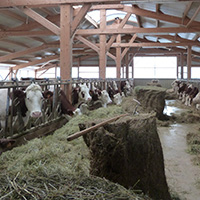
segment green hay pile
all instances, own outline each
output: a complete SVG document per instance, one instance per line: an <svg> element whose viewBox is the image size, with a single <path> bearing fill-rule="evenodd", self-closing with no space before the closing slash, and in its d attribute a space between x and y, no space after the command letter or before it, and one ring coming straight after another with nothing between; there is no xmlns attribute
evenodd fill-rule
<svg viewBox="0 0 200 200"><path fill-rule="evenodd" d="M187 141L188 146L189 144L188 152L195 155L200 155L200 133L188 133L186 137Z"/></svg>
<svg viewBox="0 0 200 200"><path fill-rule="evenodd" d="M134 88L134 92L137 94L140 90L146 90L144 91L149 90L161 92L166 92L167 89L162 87L150 86L137 86Z"/></svg>
<svg viewBox="0 0 200 200"><path fill-rule="evenodd" d="M4 152L0 157L0 200L35 199L33 200L81 199L93 200L96 199L136 199L140 200L149 199L149 198L136 195L133 190L128 190L119 185L100 178L89 176L89 153L87 148L81 137L70 142L66 141L69 135L79 131L78 123L83 122L92 121L95 119L99 119L110 118L123 113L121 107L115 106L111 106L107 108L103 108L90 112L88 116L84 115L72 118L66 125L54 132L54 134L46 137L32 140L25 145L17 147L10 151Z"/></svg>

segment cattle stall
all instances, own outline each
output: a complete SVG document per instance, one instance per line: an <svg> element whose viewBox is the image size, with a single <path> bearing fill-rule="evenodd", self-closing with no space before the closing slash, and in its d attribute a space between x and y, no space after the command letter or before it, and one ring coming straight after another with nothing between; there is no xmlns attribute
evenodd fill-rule
<svg viewBox="0 0 200 200"><path fill-rule="evenodd" d="M2 90L6 90L6 95L4 99L6 106L5 120L5 124L6 125L2 126L2 120L1 122L0 139L15 139L22 136L29 135L33 132L39 132L39 137L45 133L44 127L52 126L50 130L46 131L48 133L54 131L55 127L58 128L57 123L60 123L60 126L64 125L59 121L63 121L64 124L70 119L65 117L61 114L60 95L60 90L62 89L66 95L67 93L70 101L70 95L71 90L70 89L73 85L77 86L85 82L90 89L93 82L98 88L107 89L107 84L112 85L114 80L117 84L118 88L120 88L120 82L128 79L108 79L104 80L100 79L80 79L66 80L54 79L55 80L48 79L35 80L37 79L28 80L24 79L19 81L17 80L8 81L4 81L0 82L0 94ZM53 100L51 105L48 99L43 99L42 108L42 113L41 117L34 119L30 118L28 122L25 126L23 119L20 106L19 98L14 98L13 96L14 92L19 90L23 91L33 82L38 84L41 88L43 93L49 90L53 92ZM133 86L133 79L129 79L130 84ZM61 118L63 120L57 120ZM38 136L36 133L36 137Z"/></svg>

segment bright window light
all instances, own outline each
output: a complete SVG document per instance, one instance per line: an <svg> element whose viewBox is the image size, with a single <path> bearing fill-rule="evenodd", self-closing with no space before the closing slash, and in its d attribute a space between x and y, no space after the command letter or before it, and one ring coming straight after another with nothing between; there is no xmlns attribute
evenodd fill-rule
<svg viewBox="0 0 200 200"><path fill-rule="evenodd" d="M134 60L134 78L176 78L176 72L177 62L177 58L175 57L135 57Z"/></svg>

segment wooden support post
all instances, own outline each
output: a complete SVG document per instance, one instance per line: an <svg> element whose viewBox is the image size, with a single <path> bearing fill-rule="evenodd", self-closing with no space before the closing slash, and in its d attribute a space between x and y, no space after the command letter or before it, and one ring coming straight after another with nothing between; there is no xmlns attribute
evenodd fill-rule
<svg viewBox="0 0 200 200"><path fill-rule="evenodd" d="M177 60L176 73L176 78L180 77L179 76L179 69L180 57L178 55L176 56Z"/></svg>
<svg viewBox="0 0 200 200"><path fill-rule="evenodd" d="M128 53L126 53L125 58L126 74L126 77L128 80L129 76L129 66Z"/></svg>
<svg viewBox="0 0 200 200"><path fill-rule="evenodd" d="M191 78L191 46L188 46L187 53L187 80L190 80Z"/></svg>
<svg viewBox="0 0 200 200"><path fill-rule="evenodd" d="M71 79L72 61L72 46L71 29L71 25L73 14L72 10L73 12L72 6L67 4L68 5L61 5L60 8L60 27L61 31L60 36L60 76L62 80L67 80ZM71 90L69 86L68 88L67 94L67 98L71 101Z"/></svg>
<svg viewBox="0 0 200 200"><path fill-rule="evenodd" d="M99 78L101 79L105 79L106 73L106 68L107 62L106 64L107 59L106 50L106 35L102 35L98 36L100 37L100 43L99 60ZM100 11L100 30L105 30L106 26L106 11L107 10L103 9L101 10Z"/></svg>
<svg viewBox="0 0 200 200"><path fill-rule="evenodd" d="M134 59L135 57L133 55L132 64L132 78L134 78Z"/></svg>
<svg viewBox="0 0 200 200"><path fill-rule="evenodd" d="M80 75L80 67L81 59L79 57L78 62L78 67L77 65L78 71L77 73L79 74L77 75L79 79Z"/></svg>
<svg viewBox="0 0 200 200"><path fill-rule="evenodd" d="M180 56L180 70L181 68L180 74L180 78L183 79L183 74L184 68L183 64L184 66L184 60L183 53L181 53Z"/></svg>
<svg viewBox="0 0 200 200"><path fill-rule="evenodd" d="M116 47L116 64L117 78L121 78L121 47ZM121 43L121 35L119 34L116 39L117 44L118 43Z"/></svg>

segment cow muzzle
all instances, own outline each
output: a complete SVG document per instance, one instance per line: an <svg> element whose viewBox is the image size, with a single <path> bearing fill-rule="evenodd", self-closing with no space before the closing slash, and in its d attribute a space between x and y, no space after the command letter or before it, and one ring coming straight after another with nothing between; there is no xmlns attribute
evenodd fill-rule
<svg viewBox="0 0 200 200"><path fill-rule="evenodd" d="M31 117L36 118L38 118L42 116L42 113L39 111L35 111L31 113Z"/></svg>

